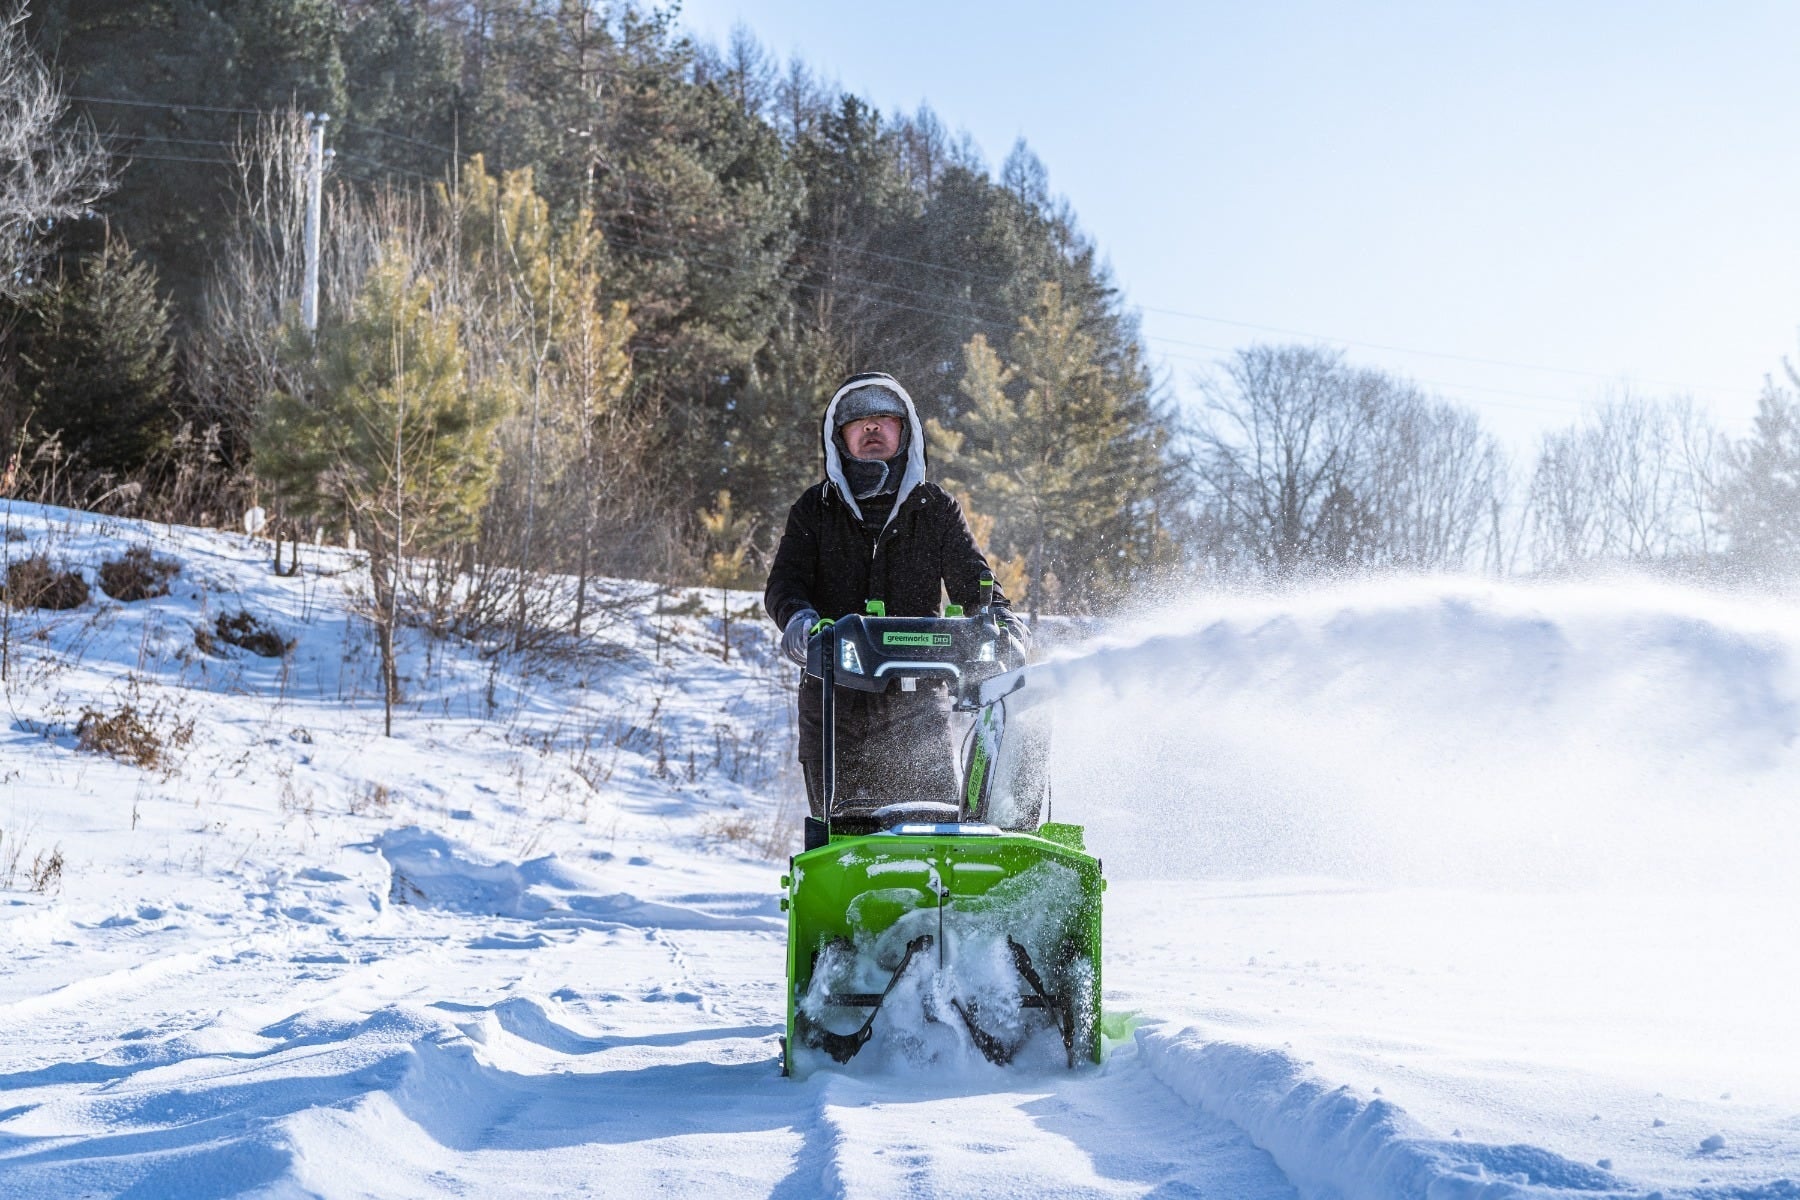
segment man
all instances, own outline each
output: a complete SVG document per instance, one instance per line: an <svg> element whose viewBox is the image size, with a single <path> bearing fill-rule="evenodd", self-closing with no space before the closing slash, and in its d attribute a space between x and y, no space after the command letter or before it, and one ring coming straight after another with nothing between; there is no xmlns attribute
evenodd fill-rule
<svg viewBox="0 0 1800 1200"><path fill-rule="evenodd" d="M765 609L783 632L783 652L804 666L809 639L819 619L862 613L869 599L882 600L889 616L939 616L942 593L971 611L980 601L980 579L990 570L954 499L926 478L924 431L908 392L889 375L873 372L850 376L825 405L821 434L826 478L803 493L790 511L765 590ZM906 799L954 802L958 789L950 729L950 697L942 684L927 684L910 693L897 690L876 694L841 689L837 699L837 810L863 810ZM822 702L817 680L801 680L799 753L813 819L825 819L821 772ZM1019 653L1027 643L1024 626L1006 610L1007 600L997 586L992 597Z"/></svg>

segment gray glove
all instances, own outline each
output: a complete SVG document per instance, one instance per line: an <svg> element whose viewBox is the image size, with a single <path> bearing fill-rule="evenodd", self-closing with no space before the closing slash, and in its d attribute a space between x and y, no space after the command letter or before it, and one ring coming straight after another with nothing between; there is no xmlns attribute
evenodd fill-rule
<svg viewBox="0 0 1800 1200"><path fill-rule="evenodd" d="M819 620L818 611L807 607L795 614L785 625L782 637L782 651L790 659L802 667L806 665L811 627Z"/></svg>
<svg viewBox="0 0 1800 1200"><path fill-rule="evenodd" d="M1002 630L1006 636L1006 644L1001 658L1009 670L1024 665L1032 644L1032 636L1028 626L1023 619L1004 608L996 608Z"/></svg>

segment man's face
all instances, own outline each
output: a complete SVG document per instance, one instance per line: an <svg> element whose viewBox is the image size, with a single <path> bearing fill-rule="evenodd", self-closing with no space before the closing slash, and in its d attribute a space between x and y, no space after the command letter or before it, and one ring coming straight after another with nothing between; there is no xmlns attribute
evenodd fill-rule
<svg viewBox="0 0 1800 1200"><path fill-rule="evenodd" d="M892 457L899 449L902 426L900 417L882 414L859 418L841 426L839 432L842 440L852 457L865 461L885 460Z"/></svg>

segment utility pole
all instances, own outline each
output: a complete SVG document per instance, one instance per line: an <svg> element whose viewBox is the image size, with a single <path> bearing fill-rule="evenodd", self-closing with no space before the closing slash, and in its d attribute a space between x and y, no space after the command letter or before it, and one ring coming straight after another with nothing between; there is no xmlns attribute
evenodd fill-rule
<svg viewBox="0 0 1800 1200"><path fill-rule="evenodd" d="M307 160L307 203L304 234L304 269L303 292L301 300L303 320L309 333L316 333L318 322L318 303L323 178L326 155L324 148L325 127L330 118L327 114L307 113L306 118L310 124Z"/></svg>

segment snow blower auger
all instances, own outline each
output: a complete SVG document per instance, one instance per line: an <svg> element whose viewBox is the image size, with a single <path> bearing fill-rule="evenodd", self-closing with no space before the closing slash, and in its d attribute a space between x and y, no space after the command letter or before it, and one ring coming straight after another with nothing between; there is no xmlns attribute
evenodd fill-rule
<svg viewBox="0 0 1800 1200"><path fill-rule="evenodd" d="M1025 687L1027 671L1003 669L1004 631L988 604L967 617L954 605L942 618L891 618L872 600L867 613L838 619L813 637L806 674L822 688L824 824L811 823L806 851L791 858L782 907L788 914L788 1005L783 1072L794 1074L800 1049L809 1048L845 1064L871 1040L883 1005L920 1003L925 1021L965 1029L969 1042L992 1063L1008 1064L1034 1039L1055 1031L1069 1067L1101 1055L1101 863L1085 852L1081 827L1040 821L1040 802L1047 790L1047 738L1025 721L1007 737L1007 699ZM947 683L958 711L974 714L958 796L896 797L872 807L839 803L836 766L836 689L913 691L925 680Z"/></svg>

